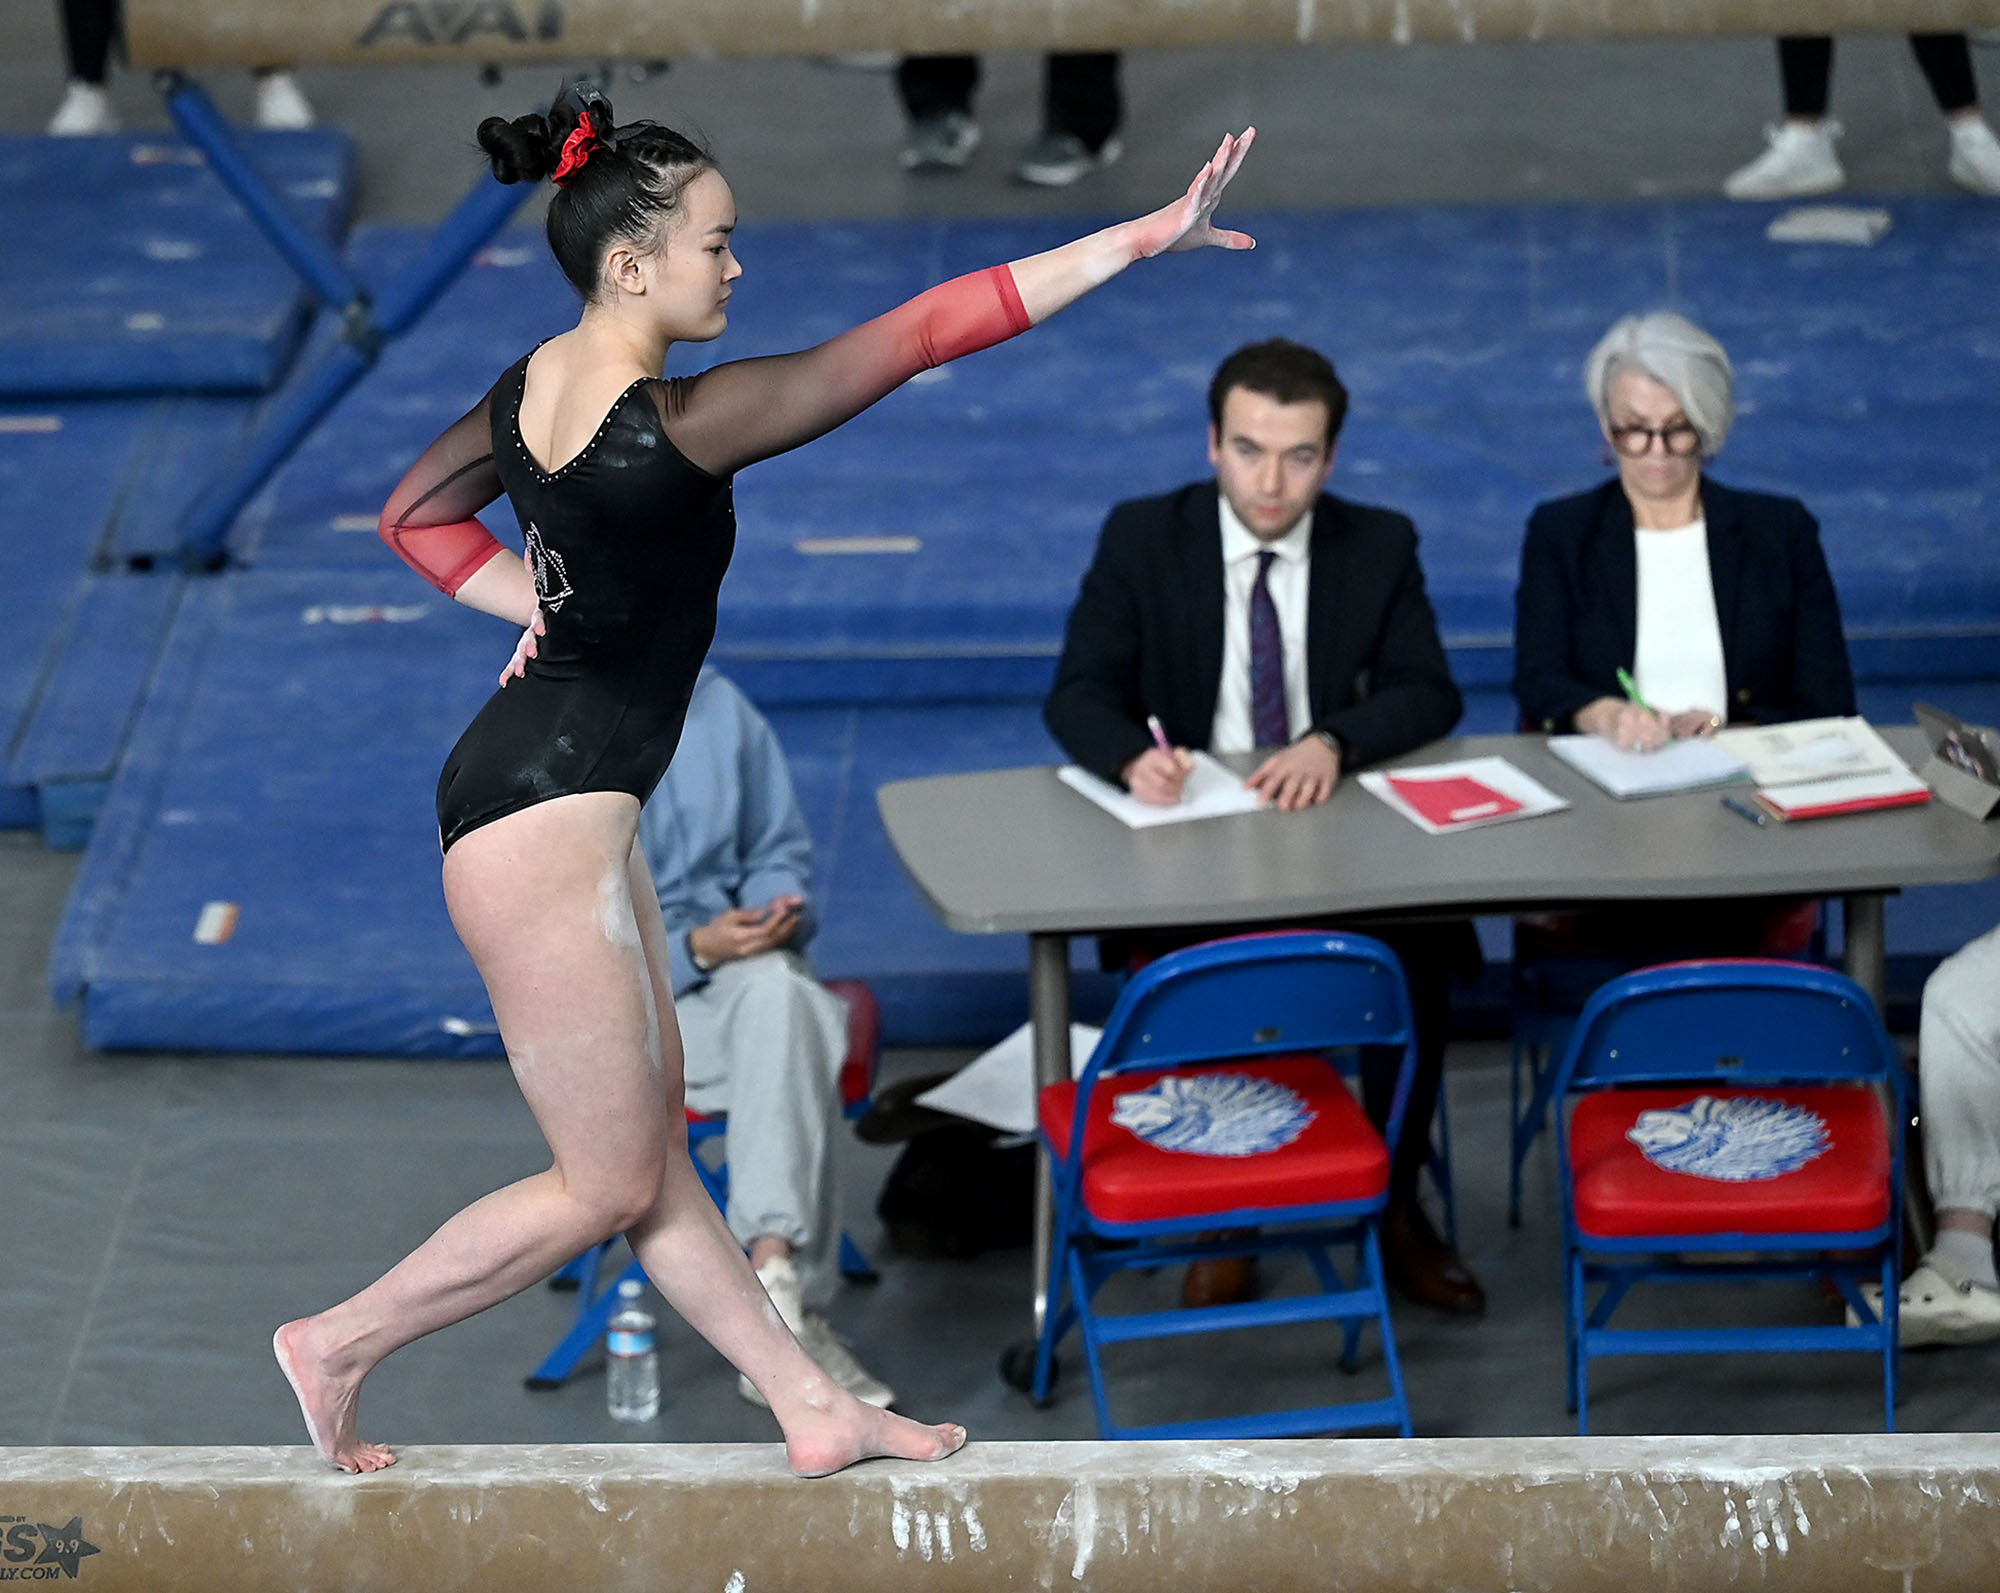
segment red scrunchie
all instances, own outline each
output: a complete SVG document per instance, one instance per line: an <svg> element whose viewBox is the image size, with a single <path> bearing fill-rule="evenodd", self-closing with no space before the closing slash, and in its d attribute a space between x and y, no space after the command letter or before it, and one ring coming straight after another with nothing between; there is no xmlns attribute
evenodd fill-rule
<svg viewBox="0 0 2000 1593"><path fill-rule="evenodd" d="M552 174L552 181L562 186L587 163L597 138L591 116L586 112L580 116L578 127L566 138L558 163Z"/></svg>

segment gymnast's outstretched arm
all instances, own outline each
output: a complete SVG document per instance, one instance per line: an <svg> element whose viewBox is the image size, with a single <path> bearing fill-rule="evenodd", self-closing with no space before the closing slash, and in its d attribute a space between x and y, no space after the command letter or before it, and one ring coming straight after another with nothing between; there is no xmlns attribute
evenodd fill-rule
<svg viewBox="0 0 2000 1593"><path fill-rule="evenodd" d="M1137 261L1161 253L1205 247L1249 249L1255 241L1241 233L1215 229L1210 218L1256 136L1252 128L1239 137L1227 137L1181 198L1149 215L1111 227L1048 252L943 283L887 314L803 352L723 364L691 379L660 384L655 389L669 436L691 463L720 476L799 446L847 421L920 371L997 343L1035 326Z"/></svg>
<svg viewBox="0 0 2000 1593"><path fill-rule="evenodd" d="M500 497L502 489L493 461L491 443L491 391L474 408L445 431L415 463L390 496L377 524L382 539L433 586L460 602L525 627L535 616L536 596L532 579L521 560L494 558L505 549L476 517L476 511Z"/></svg>

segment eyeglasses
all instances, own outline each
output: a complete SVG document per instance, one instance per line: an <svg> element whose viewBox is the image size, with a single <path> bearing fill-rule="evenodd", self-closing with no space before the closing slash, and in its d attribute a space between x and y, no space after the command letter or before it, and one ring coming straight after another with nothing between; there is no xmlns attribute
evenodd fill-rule
<svg viewBox="0 0 2000 1593"><path fill-rule="evenodd" d="M1641 457L1651 450L1653 439L1658 438L1667 456L1684 458L1697 454L1701 445L1700 433L1690 424L1683 422L1661 428L1633 425L1610 427L1609 436L1618 452L1628 457Z"/></svg>

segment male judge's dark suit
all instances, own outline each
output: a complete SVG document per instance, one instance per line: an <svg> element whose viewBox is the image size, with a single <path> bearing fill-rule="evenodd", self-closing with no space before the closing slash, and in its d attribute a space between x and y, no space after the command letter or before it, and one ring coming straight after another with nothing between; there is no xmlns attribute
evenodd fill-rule
<svg viewBox="0 0 2000 1593"><path fill-rule="evenodd" d="M1067 625L1064 647L1043 717L1052 734L1079 764L1116 783L1128 763L1153 744L1144 720L1156 714L1176 747L1208 747L1222 674L1225 587L1216 483L1209 481L1113 508ZM1462 698L1450 675L1417 558L1417 534L1407 516L1321 494L1314 508L1307 604L1307 681L1313 728L1330 732L1341 743L1343 775L1448 734L1462 713Z"/></svg>
<svg viewBox="0 0 2000 1593"><path fill-rule="evenodd" d="M1217 483L1209 481L1113 508L1067 625L1064 648L1043 715L1050 732L1077 762L1115 783L1126 765L1153 744L1144 719L1156 714L1176 747L1208 748L1223 667L1225 582ZM1314 505L1307 593L1307 686L1313 729L1328 731L1340 742L1342 774L1403 754L1452 730L1463 704L1448 669L1417 557L1417 533L1407 516L1322 494ZM1391 1181L1392 1219L1385 1227L1385 1264L1406 1295L1461 1312L1484 1304L1475 1284L1423 1223L1427 1243L1398 1244L1398 1203L1413 1209L1416 1179L1425 1159L1449 1029L1449 974L1456 967L1477 967L1478 951L1468 923L1362 928L1392 945L1406 969L1418 1031L1418 1066ZM1391 1053L1363 1058L1364 1098L1376 1123L1386 1121L1398 1058ZM1154 938L1153 952L1234 931L1219 925ZM1105 946L1107 964L1122 964L1128 943ZM1441 1262L1457 1272L1442 1280Z"/></svg>
<svg viewBox="0 0 2000 1593"><path fill-rule="evenodd" d="M1709 706L1733 722L1766 723L1856 713L1854 689L1837 598L1812 515L1793 497L1733 490L1705 477L1701 485L1709 562L1723 653L1728 702ZM1516 601L1514 692L1526 725L1549 732L1570 732L1575 712L1601 697L1622 695L1616 671L1633 667L1636 646L1637 572L1633 511L1615 478L1591 491L1539 505L1529 518Z"/></svg>

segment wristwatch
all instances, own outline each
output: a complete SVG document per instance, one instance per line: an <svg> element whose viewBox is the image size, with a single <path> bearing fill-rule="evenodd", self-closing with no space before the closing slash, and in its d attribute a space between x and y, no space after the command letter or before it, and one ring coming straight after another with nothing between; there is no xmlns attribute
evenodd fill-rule
<svg viewBox="0 0 2000 1593"><path fill-rule="evenodd" d="M1337 735L1325 729L1315 729L1309 732L1310 738L1320 741L1339 759L1344 760L1344 747Z"/></svg>
<svg viewBox="0 0 2000 1593"><path fill-rule="evenodd" d="M693 940L693 931L689 930L684 937L684 944L691 964L697 972L705 975L713 972L716 965L705 958L697 949Z"/></svg>

